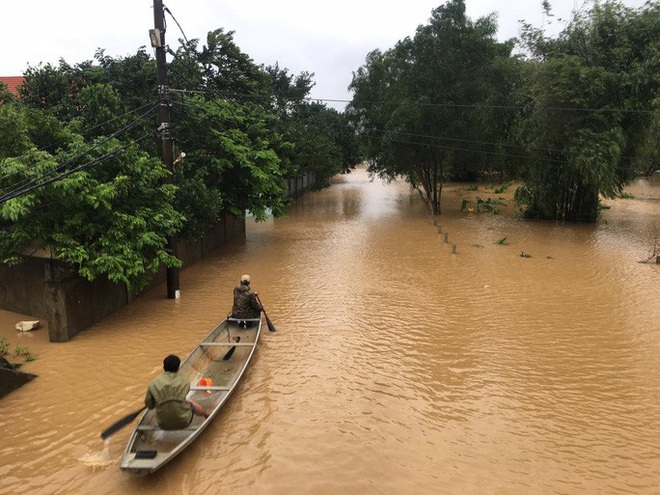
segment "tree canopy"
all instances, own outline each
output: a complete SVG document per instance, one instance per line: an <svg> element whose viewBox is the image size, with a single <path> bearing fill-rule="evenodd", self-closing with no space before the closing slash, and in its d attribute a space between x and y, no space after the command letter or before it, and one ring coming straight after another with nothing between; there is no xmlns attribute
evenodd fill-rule
<svg viewBox="0 0 660 495"><path fill-rule="evenodd" d="M350 87L355 94L347 111L354 120L360 135L364 140L371 171L383 177L392 178L402 174L415 187L421 188L428 203L435 213L439 213L442 182L449 179L472 180L478 175L481 154L475 154L467 143L490 142L496 151L500 142L505 139L510 116L493 114L494 105L508 98L512 78L506 62L513 47L512 42L498 43L495 38L497 26L493 15L473 21L465 15L465 0L452 0L433 10L428 24L418 27L414 37L402 40L387 52L373 51L367 56L366 63L355 74Z"/></svg>
<svg viewBox="0 0 660 495"><path fill-rule="evenodd" d="M71 65L61 60L59 66L48 65L28 68L19 99L0 89L0 262L16 263L22 255L41 249L76 266L80 274L92 280L101 275L139 290L159 267L181 265L166 248L168 237L199 238L226 213L241 216L248 212L261 221L269 214L283 216L288 199L284 198L286 179L312 172L320 184L338 172L349 170L358 160L345 116L307 99L313 83L311 74L290 75L286 69L258 66L234 42L232 33L219 29L209 33L203 46L199 40L182 41L167 69L175 151L178 156L173 173L167 170L160 159L160 142L156 128L157 91L155 62L142 46L133 57L113 58L98 50L94 60Z"/></svg>
<svg viewBox="0 0 660 495"><path fill-rule="evenodd" d="M634 10L611 0L580 11L557 37L547 37L543 29L524 24L520 40L495 41L497 27L494 14L473 21L465 15L465 0L452 0L433 10L428 23L418 27L414 36L405 38L386 51L375 50L368 54L364 65L355 72L350 87L354 95L347 112L355 123L371 172L390 179L401 175L420 190L433 212L438 214L443 180L471 181L496 177L523 180L515 198L526 217L585 222L597 220L601 197L612 197L620 193L624 184L637 173L648 173L657 167L660 120L658 91L660 22L660 7L656 1ZM542 2L547 15L551 15L551 2ZM522 54L514 54L513 47L521 48Z"/></svg>
<svg viewBox="0 0 660 495"><path fill-rule="evenodd" d="M526 216L580 222L594 222L599 214L600 197L615 197L632 177L648 168L649 160L657 163L658 149L651 143L657 143L658 102L660 50L660 5L651 3L640 9L630 9L615 1L607 1L577 15L557 39L547 39L541 30L526 26L522 38L531 56L529 84L526 89L531 109L521 121L530 155L530 160L523 176L525 184L516 194Z"/></svg>

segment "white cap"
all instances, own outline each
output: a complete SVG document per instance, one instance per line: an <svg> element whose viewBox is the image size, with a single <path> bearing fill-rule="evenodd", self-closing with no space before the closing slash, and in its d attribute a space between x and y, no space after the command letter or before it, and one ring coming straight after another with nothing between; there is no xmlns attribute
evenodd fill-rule
<svg viewBox="0 0 660 495"><path fill-rule="evenodd" d="M241 276L241 282L245 282L249 283L250 281L250 276L247 274L245 274Z"/></svg>

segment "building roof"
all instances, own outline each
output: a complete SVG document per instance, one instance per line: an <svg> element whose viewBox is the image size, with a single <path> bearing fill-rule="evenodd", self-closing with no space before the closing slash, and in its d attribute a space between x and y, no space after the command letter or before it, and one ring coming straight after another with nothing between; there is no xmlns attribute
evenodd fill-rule
<svg viewBox="0 0 660 495"><path fill-rule="evenodd" d="M18 88L24 84L25 78L22 76L0 76L0 82L4 83L9 91L16 96L19 96L18 92Z"/></svg>

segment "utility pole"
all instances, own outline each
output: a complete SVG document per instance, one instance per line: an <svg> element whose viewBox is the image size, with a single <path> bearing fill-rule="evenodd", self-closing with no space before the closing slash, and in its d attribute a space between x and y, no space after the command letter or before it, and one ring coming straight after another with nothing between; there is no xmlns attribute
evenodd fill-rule
<svg viewBox="0 0 660 495"><path fill-rule="evenodd" d="M170 173L165 180L169 183L173 183L174 166L173 149L173 143L171 129L170 102L167 84L167 66L166 57L164 12L162 0L154 0L154 30L150 31L151 44L155 49L156 57L159 104L158 116L159 124L158 130L161 136L162 160ZM166 272L167 282L167 297L171 299L178 299L180 294L179 277L179 269L175 267L168 267ZM168 249L173 256L177 256L177 238L171 235L168 239Z"/></svg>

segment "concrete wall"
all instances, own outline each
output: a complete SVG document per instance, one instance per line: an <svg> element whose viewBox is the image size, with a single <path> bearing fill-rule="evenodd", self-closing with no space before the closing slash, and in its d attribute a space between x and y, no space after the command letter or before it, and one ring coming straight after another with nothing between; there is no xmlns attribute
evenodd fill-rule
<svg viewBox="0 0 660 495"><path fill-rule="evenodd" d="M91 282L79 276L73 267L57 260L25 256L21 264L12 266L0 265L0 308L36 317L47 322L50 342L66 342L82 331L103 319L139 296L130 292L125 285L111 282L104 277ZM196 242L180 242L177 247L179 259L183 260L183 268L195 264L214 251L234 240L246 236L245 219L228 216L204 237ZM146 290L165 282L166 272L163 268L153 278Z"/></svg>
<svg viewBox="0 0 660 495"><path fill-rule="evenodd" d="M0 265L0 308L38 318L48 323L50 342L65 342L137 298L140 294L132 293L125 285L113 283L104 278L91 282L77 275L75 268L59 261L43 258L26 256L21 264L13 266ZM228 215L201 239L194 242L178 242L177 257L183 261L183 269L200 261L210 254L234 240L246 236L245 219ZM306 174L300 178L288 180L285 197L297 198L307 192L315 181L315 174ZM165 282L167 270L161 269L152 279L145 291Z"/></svg>
<svg viewBox="0 0 660 495"><path fill-rule="evenodd" d="M297 178L291 178L287 179L287 189L285 193L285 198L297 198L301 196L305 193L309 191L310 187L314 185L316 181L316 177L314 173L309 173Z"/></svg>

